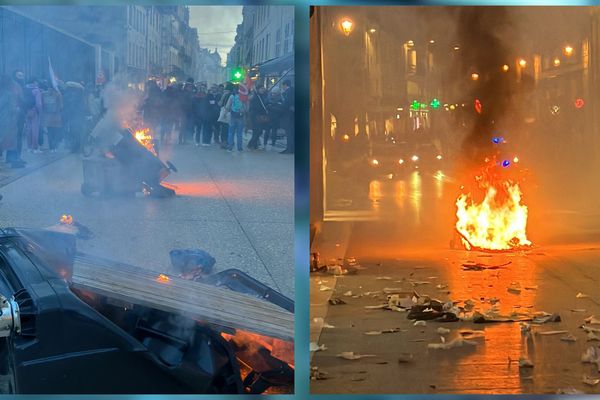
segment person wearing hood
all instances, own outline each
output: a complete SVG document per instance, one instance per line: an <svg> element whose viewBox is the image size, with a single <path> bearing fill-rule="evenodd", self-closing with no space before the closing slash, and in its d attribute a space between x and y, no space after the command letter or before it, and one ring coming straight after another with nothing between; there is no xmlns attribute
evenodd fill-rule
<svg viewBox="0 0 600 400"><path fill-rule="evenodd" d="M29 82L25 87L25 120L24 131L27 138L28 146L30 152L36 154L40 154L39 145L40 121L43 110L42 99L42 94L36 78L31 78ZM33 100L26 100L29 98Z"/></svg>
<svg viewBox="0 0 600 400"><path fill-rule="evenodd" d="M22 70L17 69L13 72L13 76L14 87L17 98L17 103L18 111L16 125L17 123L16 141L15 145L11 150L7 150L5 161L10 165L11 168L21 168L25 167L26 162L21 158L22 146L23 130L25 118L24 91L25 93L25 76Z"/></svg>

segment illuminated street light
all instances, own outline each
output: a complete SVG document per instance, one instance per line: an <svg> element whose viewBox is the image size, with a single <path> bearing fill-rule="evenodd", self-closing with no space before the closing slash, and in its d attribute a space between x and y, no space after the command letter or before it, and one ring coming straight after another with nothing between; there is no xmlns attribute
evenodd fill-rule
<svg viewBox="0 0 600 400"><path fill-rule="evenodd" d="M566 45L564 49L564 53L566 56L570 56L573 52L573 47L569 45Z"/></svg>
<svg viewBox="0 0 600 400"><path fill-rule="evenodd" d="M519 65L523 68L525 68L527 64L527 61L524 59L520 59L519 61Z"/></svg>
<svg viewBox="0 0 600 400"><path fill-rule="evenodd" d="M407 43L408 47L413 47L414 45L414 44L413 40L409 40Z"/></svg>
<svg viewBox="0 0 600 400"><path fill-rule="evenodd" d="M370 33L375 33L376 31L376 29L372 28L370 29L369 30Z"/></svg>
<svg viewBox="0 0 600 400"><path fill-rule="evenodd" d="M471 74L471 78L473 81L477 81L479 78L479 74L475 73L473 73Z"/></svg>
<svg viewBox="0 0 600 400"><path fill-rule="evenodd" d="M553 65L556 67L558 67L559 66L561 62L559 58L555 58L553 61Z"/></svg>
<svg viewBox="0 0 600 400"><path fill-rule="evenodd" d="M502 69L505 73L506 72L509 70L509 66L506 64L505 63L502 67Z"/></svg>
<svg viewBox="0 0 600 400"><path fill-rule="evenodd" d="M354 25L353 21L348 18L343 18L340 23L341 28L344 34L347 36L351 33L354 27Z"/></svg>
<svg viewBox="0 0 600 400"><path fill-rule="evenodd" d="M345 134L344 136L343 134L343 139L344 141L348 141L350 139L349 135Z"/></svg>
<svg viewBox="0 0 600 400"><path fill-rule="evenodd" d="M455 46L452 48L456 51L457 51L461 48L459 46Z"/></svg>
<svg viewBox="0 0 600 400"><path fill-rule="evenodd" d="M435 40L430 40L429 42L430 44L434 44L435 42Z"/></svg>

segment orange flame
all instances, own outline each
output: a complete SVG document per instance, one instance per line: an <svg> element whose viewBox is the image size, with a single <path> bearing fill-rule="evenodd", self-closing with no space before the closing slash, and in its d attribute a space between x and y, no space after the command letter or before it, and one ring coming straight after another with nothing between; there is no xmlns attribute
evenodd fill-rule
<svg viewBox="0 0 600 400"><path fill-rule="evenodd" d="M170 279L167 275L163 274L159 274L159 275L156 279L157 282L162 283L167 283L171 280Z"/></svg>
<svg viewBox="0 0 600 400"><path fill-rule="evenodd" d="M72 225L73 223L73 219L72 215L68 215L64 214L66 215L62 215L60 219L60 224L67 225Z"/></svg>
<svg viewBox="0 0 600 400"><path fill-rule="evenodd" d="M156 154L153 143L153 137L150 133L150 128L144 128L136 130L133 133L135 138L145 147L151 152L156 155Z"/></svg>
<svg viewBox="0 0 600 400"><path fill-rule="evenodd" d="M474 248L485 250L493 250L497 251L514 249L528 246L532 244L527 238L526 232L528 215L528 208L522 201L522 194L519 184L507 179L499 179L499 174L487 166L480 176L476 177L480 188L484 190L485 196L481 202L475 201L470 193L460 195L456 201L457 213L456 228L466 249L470 250Z"/></svg>

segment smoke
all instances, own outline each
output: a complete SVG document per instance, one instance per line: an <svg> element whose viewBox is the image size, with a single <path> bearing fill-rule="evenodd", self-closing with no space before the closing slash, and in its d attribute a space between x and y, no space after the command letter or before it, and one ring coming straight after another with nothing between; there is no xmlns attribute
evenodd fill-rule
<svg viewBox="0 0 600 400"><path fill-rule="evenodd" d="M489 155L492 146L491 137L501 129L512 99L515 89L511 78L514 74L503 71L503 65L509 65L509 69L515 67L510 63L512 51L507 43L507 33L511 25L507 8L497 7L464 7L459 9L456 33L461 49L460 57L457 58L462 79L466 79L475 73L479 75L478 81L470 83L468 92L471 102L468 107L474 108L475 98L482 104L481 113L473 112L473 118L470 130L462 144L463 149L462 154L465 166L480 165L484 157Z"/></svg>
<svg viewBox="0 0 600 400"><path fill-rule="evenodd" d="M98 144L102 147L107 148L117 143L121 137L120 132L125 125L130 123L135 116L138 115L143 99L143 93L129 89L123 78L117 77L105 86L101 94L101 97L106 111L102 118L93 129L91 135L98 140Z"/></svg>

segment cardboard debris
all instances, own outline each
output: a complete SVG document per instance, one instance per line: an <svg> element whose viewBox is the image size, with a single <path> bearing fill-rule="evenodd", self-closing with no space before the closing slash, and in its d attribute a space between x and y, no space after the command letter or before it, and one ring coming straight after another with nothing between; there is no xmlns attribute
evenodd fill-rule
<svg viewBox="0 0 600 400"><path fill-rule="evenodd" d="M353 295L352 291L348 291L344 293L343 292L343 296L350 297L354 296Z"/></svg>
<svg viewBox="0 0 600 400"><path fill-rule="evenodd" d="M503 264L495 265L491 265L480 263L476 263L472 262L464 263L462 265L464 271L475 271L492 270L501 269L508 265L512 263L512 261Z"/></svg>
<svg viewBox="0 0 600 400"><path fill-rule="evenodd" d="M392 280L392 278L387 276L382 276L380 277L376 277L376 280Z"/></svg>
<svg viewBox="0 0 600 400"><path fill-rule="evenodd" d="M332 288L324 285L321 285L320 287L320 291L328 291L332 290Z"/></svg>
<svg viewBox="0 0 600 400"><path fill-rule="evenodd" d="M563 334L568 333L568 331L562 330L552 330L550 331L536 331L535 334L538 335L552 335Z"/></svg>
<svg viewBox="0 0 600 400"><path fill-rule="evenodd" d="M586 294L584 294L580 292L580 294L579 292L576 296L576 298L586 298L590 297Z"/></svg>
<svg viewBox="0 0 600 400"><path fill-rule="evenodd" d="M414 322L414 326L427 326L426 321L420 320Z"/></svg>
<svg viewBox="0 0 600 400"><path fill-rule="evenodd" d="M323 351L327 350L327 348L324 344L320 345L319 345L315 342L311 342L310 345L310 352Z"/></svg>
<svg viewBox="0 0 600 400"><path fill-rule="evenodd" d="M368 331L363 333L366 335L373 336L381 335L384 332L380 331Z"/></svg>
<svg viewBox="0 0 600 400"><path fill-rule="evenodd" d="M356 354L353 352L343 352L339 354L336 356L347 360L356 360L364 358L372 357L376 357L375 355L371 355L367 354L367 355Z"/></svg>
<svg viewBox="0 0 600 400"><path fill-rule="evenodd" d="M520 294L521 292L521 288L519 283L517 283L513 282L507 289L508 292L514 294Z"/></svg>

